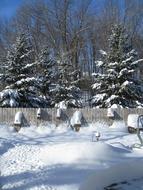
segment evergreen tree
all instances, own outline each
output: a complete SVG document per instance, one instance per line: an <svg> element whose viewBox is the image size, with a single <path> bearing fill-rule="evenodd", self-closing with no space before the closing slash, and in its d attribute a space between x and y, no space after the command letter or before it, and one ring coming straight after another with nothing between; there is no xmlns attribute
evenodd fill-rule
<svg viewBox="0 0 143 190"><path fill-rule="evenodd" d="M39 97L37 97L36 90L37 81L35 77L34 78L34 73L35 63L34 63L32 47L28 38L23 34L21 34L16 40L16 42L8 53L7 58L6 82L6 86L4 90L0 93L1 101L1 106L4 107L37 107L42 106L43 102L43 100Z"/></svg>
<svg viewBox="0 0 143 190"><path fill-rule="evenodd" d="M139 80L136 74L140 63L143 62L143 59L139 59L135 50L130 46L129 39L125 32L124 28L120 25L116 25L113 29L111 35L109 39L109 48L108 52L101 50L100 52L102 55L102 59L96 62L99 69L99 73L94 73L93 76L95 80L93 86L92 84L93 94L94 94L91 102L93 106L97 106L103 108L111 107L114 103L123 107L131 107L131 108L139 106L143 106L143 100L142 81Z"/></svg>
<svg viewBox="0 0 143 190"><path fill-rule="evenodd" d="M51 106L52 100L51 93L51 89L55 80L55 65L55 61L50 54L48 47L44 47L41 52L37 61L37 66L38 72L37 70L38 76L38 82L39 86L38 87L39 91L43 98L47 101L48 105L47 105L48 107Z"/></svg>
<svg viewBox="0 0 143 190"><path fill-rule="evenodd" d="M53 102L54 105L60 104L60 102L64 101L68 108L69 107L81 107L80 96L80 89L78 88L79 76L79 71L75 70L73 66L65 59L66 60L58 61L58 62L57 81L55 85L52 90Z"/></svg>

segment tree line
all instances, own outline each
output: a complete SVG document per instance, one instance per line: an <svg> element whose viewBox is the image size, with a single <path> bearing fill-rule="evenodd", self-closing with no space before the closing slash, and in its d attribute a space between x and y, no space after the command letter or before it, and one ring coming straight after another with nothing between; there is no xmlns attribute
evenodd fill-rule
<svg viewBox="0 0 143 190"><path fill-rule="evenodd" d="M16 38L21 32L30 35L34 51L35 58L39 55L40 51L44 45L48 46L55 54L62 58L67 57L76 69L80 67L81 73L86 72L90 74L96 69L95 61L99 55L99 49L107 50L108 44L108 37L111 32L111 29L113 25L121 23L127 29L132 45L138 50L139 55L143 55L142 45L143 45L143 0L78 0L80 1L72 0L35 0L29 1L27 0L19 7L15 15L9 20L1 18L0 27L0 53L1 63L2 65L8 48L15 42Z"/></svg>
<svg viewBox="0 0 143 190"><path fill-rule="evenodd" d="M143 60L138 58L142 55L142 47L143 42L142 33L142 24L143 19L142 14L143 2L138 0L120 0L103 0L99 1L89 0L84 1L64 0L35 0L31 1L25 1L17 11L16 15L7 22L3 19L1 23L0 38L0 54L1 74L0 78L1 82L0 103L1 107L54 107L64 101L67 107L83 107L82 91L87 90L92 96L87 100L89 105L97 107L111 107L114 103L123 107L135 107L143 105L141 70L141 64ZM136 74L139 70L140 75ZM135 47L136 51L131 47Z"/></svg>

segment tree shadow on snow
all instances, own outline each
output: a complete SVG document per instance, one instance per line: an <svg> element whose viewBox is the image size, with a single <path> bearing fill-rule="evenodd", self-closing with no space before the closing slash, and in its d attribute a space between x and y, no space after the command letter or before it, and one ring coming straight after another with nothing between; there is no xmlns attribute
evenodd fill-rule
<svg viewBox="0 0 143 190"><path fill-rule="evenodd" d="M0 155L1 155L8 151L9 149L14 147L14 145L6 140L7 139L1 138L0 137L0 141L3 142L1 144L0 151Z"/></svg>
<svg viewBox="0 0 143 190"><path fill-rule="evenodd" d="M86 168L86 169L78 167L78 164L76 168L75 165L54 165L51 167L46 168L48 169L43 169L37 172L32 171L28 171L23 173L7 176L1 176L0 179L0 183L3 186L8 183L12 184L13 186L9 188L5 188L5 190L20 190L29 189L33 187L37 187L43 185L51 187L52 186L59 186L66 185L79 184L88 176L95 170ZM14 184L19 182L22 182L22 184L18 186L17 184L17 186Z"/></svg>

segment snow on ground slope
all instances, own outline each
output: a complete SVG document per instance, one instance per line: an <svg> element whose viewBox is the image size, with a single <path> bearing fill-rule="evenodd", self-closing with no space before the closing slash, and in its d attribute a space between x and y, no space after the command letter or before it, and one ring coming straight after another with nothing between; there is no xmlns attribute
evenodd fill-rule
<svg viewBox="0 0 143 190"><path fill-rule="evenodd" d="M38 127L29 127L21 129L19 133L14 132L13 127L0 126L0 170L1 174L0 179L0 189L5 190L75 190L79 189L84 190L102 190L105 186L109 186L113 183L121 182L125 180L139 179L140 189L143 188L143 184L142 180L143 174L143 149L133 149L131 148L134 143L138 143L138 138L134 135L128 134L124 123L117 122L110 127L103 123L95 123L81 129L79 133L75 132L63 125L56 127L52 125ZM97 130L101 135L99 142L92 142L92 137ZM129 186L127 184L121 185L127 190ZM130 182L133 188L135 183Z"/></svg>

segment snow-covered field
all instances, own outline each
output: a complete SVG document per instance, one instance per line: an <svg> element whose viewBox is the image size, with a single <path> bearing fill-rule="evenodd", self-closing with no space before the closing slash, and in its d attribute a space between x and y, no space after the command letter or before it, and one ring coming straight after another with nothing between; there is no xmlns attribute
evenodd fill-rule
<svg viewBox="0 0 143 190"><path fill-rule="evenodd" d="M82 128L79 132L75 132L63 125L56 128L54 125L35 127L22 128L19 133L15 132L12 127L0 125L0 170L1 174L0 179L0 189L5 190L78 190L76 189L85 190L97 190L108 189L139 190L143 189L143 148L131 148L135 143L139 143L137 136L135 135L128 134L126 126L122 122L117 122L111 127L102 122L100 123L94 123ZM95 131L100 132L101 136L99 141L97 143L94 137Z"/></svg>

